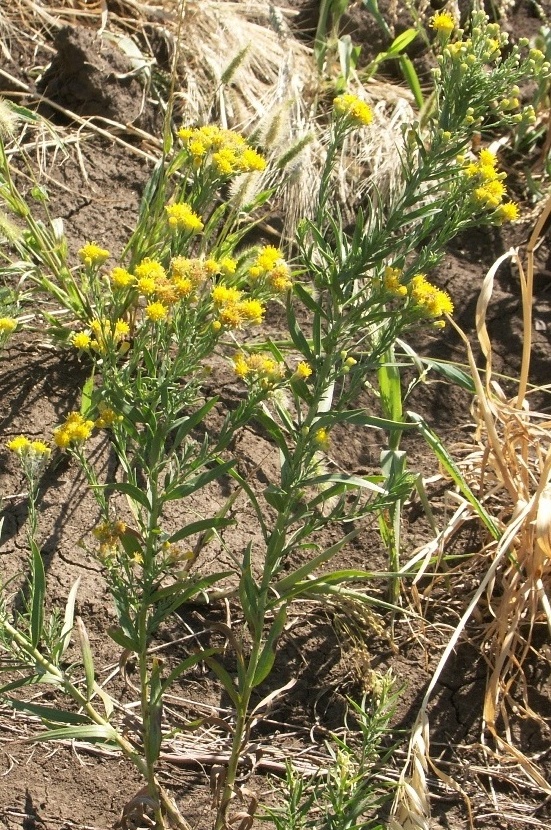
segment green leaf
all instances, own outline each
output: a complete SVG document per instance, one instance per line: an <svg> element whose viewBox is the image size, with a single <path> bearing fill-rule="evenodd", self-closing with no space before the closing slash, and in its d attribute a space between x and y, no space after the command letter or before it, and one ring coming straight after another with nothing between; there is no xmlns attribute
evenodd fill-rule
<svg viewBox="0 0 551 830"><path fill-rule="evenodd" d="M87 631L81 618L77 616L76 621L76 628L79 636L81 652L82 654L85 673L86 685L86 700L90 701L93 695L95 679L95 674L93 658Z"/></svg>
<svg viewBox="0 0 551 830"><path fill-rule="evenodd" d="M492 518L487 512L482 504L473 493L455 462L436 434L431 430L422 417L415 413L410 411L407 416L414 422L444 468L457 486L464 497L471 505L491 534L494 539L500 539L502 535Z"/></svg>
<svg viewBox="0 0 551 830"><path fill-rule="evenodd" d="M300 353L312 364L314 357L309 345L300 328L294 311L291 297L289 296L287 300L287 318L289 333L294 344Z"/></svg>
<svg viewBox="0 0 551 830"><path fill-rule="evenodd" d="M94 389L94 373L92 373L85 382L82 389L81 398L80 413L85 419L92 408L92 400Z"/></svg>
<svg viewBox="0 0 551 830"><path fill-rule="evenodd" d="M60 724L64 723L77 725L80 724L89 724L89 717L76 713L28 702L7 698L7 702L17 711L25 712L38 717L51 723Z"/></svg>
<svg viewBox="0 0 551 830"><path fill-rule="evenodd" d="M360 529L356 528L347 534L336 543L323 551L300 567L277 582L274 587L274 592L277 597L281 599L287 599L288 594L294 587L296 583L306 579L311 575L316 568L333 558L345 545L359 534Z"/></svg>
<svg viewBox="0 0 551 830"><path fill-rule="evenodd" d="M205 661L221 682L226 692L232 701L237 710L239 706L239 696L233 681L226 669L215 659L210 656L204 658Z"/></svg>
<svg viewBox="0 0 551 830"><path fill-rule="evenodd" d="M252 684L253 688L263 682L271 671L275 660L277 643L285 625L286 617L286 605L283 605L278 611L270 628L269 633L255 668Z"/></svg>
<svg viewBox="0 0 551 830"><path fill-rule="evenodd" d="M32 576L31 593L30 610L31 614L30 621L30 625L31 641L33 648L37 648L41 638L43 629L44 606L45 590L46 590L44 564L40 551L35 541L31 539L32 563Z"/></svg>
<svg viewBox="0 0 551 830"><path fill-rule="evenodd" d="M201 520L191 523L170 536L168 540L169 543L175 543L195 534L210 530L218 530L235 524L234 520L217 517Z"/></svg>
<svg viewBox="0 0 551 830"><path fill-rule="evenodd" d="M425 102L422 90L416 70L410 58L406 55L400 55L398 60L404 77L415 99L415 101L419 109L423 108Z"/></svg>
<svg viewBox="0 0 551 830"><path fill-rule="evenodd" d="M192 479L186 483L173 488L165 492L163 500L166 501L185 498L215 480L226 474L235 464L234 459L226 462L222 462L216 461L214 466Z"/></svg>
<svg viewBox="0 0 551 830"><path fill-rule="evenodd" d="M348 423L359 426L383 429L388 431L416 429L416 424L409 422L398 422L383 418L367 415L364 410L348 410L341 412L329 412L317 418L315 424L317 428L326 426L330 427L337 423Z"/></svg>
<svg viewBox="0 0 551 830"><path fill-rule="evenodd" d="M386 56L394 56L404 51L413 41L417 36L417 30L413 28L410 28L399 34L394 40L386 51Z"/></svg>
<svg viewBox="0 0 551 830"><path fill-rule="evenodd" d="M300 283L298 282L294 284L293 289L294 293L298 296L303 305L304 305L315 314L322 315L322 308L315 300L311 293Z"/></svg>
<svg viewBox="0 0 551 830"><path fill-rule="evenodd" d="M151 512L151 505L149 500L147 494L136 486L128 482L113 482L106 485L106 489L108 489L125 494L133 501L143 506L147 511Z"/></svg>
<svg viewBox="0 0 551 830"><path fill-rule="evenodd" d="M69 646L74 622L74 612L77 593L80 583L81 577L79 576L74 583L70 590L65 608L64 617L64 623L60 635L60 648L59 657L63 656Z"/></svg>
<svg viewBox="0 0 551 830"><path fill-rule="evenodd" d="M206 658L220 653L220 650L215 648L212 648L198 651L182 661L171 671L167 678L162 682L161 695L163 695L178 678L186 671L198 663L206 660Z"/></svg>
<svg viewBox="0 0 551 830"><path fill-rule="evenodd" d="M138 652L139 648L139 644L126 635L120 627L112 626L107 629L108 634L114 642L122 648L134 652Z"/></svg>
<svg viewBox="0 0 551 830"><path fill-rule="evenodd" d="M58 729L48 730L25 740L29 742L37 742L61 740L80 740L87 741L116 742L117 734L113 727L107 724L103 725L97 724L86 726L63 727Z"/></svg>
<svg viewBox="0 0 551 830"><path fill-rule="evenodd" d="M336 483L346 485L346 487L361 488L367 489L384 495L387 491L372 480L374 477L362 477L354 475L341 474L337 473L330 474L323 474L307 480L303 482L303 486L316 486L328 483ZM376 477L381 480L380 476Z"/></svg>
<svg viewBox="0 0 551 830"><path fill-rule="evenodd" d="M176 420L171 427L171 432L176 430L176 434L174 438L173 447L175 449L179 447L184 438L199 424L204 420L206 416L219 400L218 395L209 400L193 414L182 417Z"/></svg>

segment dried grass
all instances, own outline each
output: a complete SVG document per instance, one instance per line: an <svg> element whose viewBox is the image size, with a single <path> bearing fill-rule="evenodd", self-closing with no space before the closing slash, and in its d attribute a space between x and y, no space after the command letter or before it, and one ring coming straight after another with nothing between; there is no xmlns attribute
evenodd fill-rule
<svg viewBox="0 0 551 830"><path fill-rule="evenodd" d="M476 365L472 349L464 333L455 325L465 344L476 393L474 412L476 446L458 464L468 485L499 526L500 538L489 542L482 551L472 556L467 568L483 569L483 575L442 656L425 695L410 741L409 753L393 809L392 830L429 827L429 792L425 773L430 766L440 779L462 793L461 788L430 761L427 711L432 694L447 660L467 628L471 643L476 641L489 668L482 713L482 745L489 762L515 766L538 792L549 798L551 787L534 760L516 744L515 727L519 720L529 719L544 726L544 717L531 706L529 684L525 670L528 659L542 662L546 660L538 648L535 634L551 632L551 607L548 594L551 590L551 421L548 416L530 410L528 399L534 264L533 252L551 209L551 196L536 223L527 247L525 271L516 249L512 249L497 260L486 276L477 305L476 328L486 367L484 378ZM524 325L523 357L516 396L508 399L492 376L491 345L486 326L486 315L491 299L495 274L502 263L509 259L516 263L520 277ZM421 564L424 573L430 560L476 513L464 500L438 540L417 553L412 562ZM445 577L454 580L455 590L466 566L458 566ZM482 634L472 635L473 616Z"/></svg>
<svg viewBox="0 0 551 830"><path fill-rule="evenodd" d="M18 0L10 8L0 32L0 47L5 52L17 38L28 46L29 34L38 46L50 48L50 35L62 25L84 25L120 39L131 37L135 47L146 51L153 32L162 39L172 62L171 91L171 103L176 121L194 123L213 121L256 137L276 163L287 156L293 157L286 170L257 185L272 185L284 179L279 209L284 217L284 235L291 236L299 218L312 216L315 209L316 183L324 163L328 134L327 112L333 99L317 72L311 49L292 35L288 22L297 12L249 0L165 0L162 4L125 0L89 2L82 0L49 0L41 5L31 0ZM402 126L415 118L411 93L393 84L371 81L365 91L353 77L349 87L368 100L376 112L373 127L355 132L348 140L342 155L335 184L345 223L353 220L357 207L364 199L368 187L375 187L381 194L392 193L399 184ZM101 118L85 119L89 132L111 133L119 143L127 124L106 124ZM142 53L151 80L159 72L149 54ZM157 144L160 136L150 135L150 144ZM6 68L2 76L10 78Z"/></svg>

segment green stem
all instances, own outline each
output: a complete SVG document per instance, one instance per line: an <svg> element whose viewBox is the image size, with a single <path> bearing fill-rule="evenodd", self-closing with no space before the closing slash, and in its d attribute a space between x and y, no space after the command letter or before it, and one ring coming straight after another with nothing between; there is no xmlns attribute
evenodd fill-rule
<svg viewBox="0 0 551 830"><path fill-rule="evenodd" d="M46 673L51 675L57 679L64 690L75 702L78 706L82 708L93 723L102 726L110 726L113 731L113 737L123 754L133 762L142 775L146 776L146 770L144 761L136 752L134 746L114 729L107 719L101 716L93 706L70 680L56 666L51 663L35 648L7 620L3 620L2 625L5 630L25 653Z"/></svg>

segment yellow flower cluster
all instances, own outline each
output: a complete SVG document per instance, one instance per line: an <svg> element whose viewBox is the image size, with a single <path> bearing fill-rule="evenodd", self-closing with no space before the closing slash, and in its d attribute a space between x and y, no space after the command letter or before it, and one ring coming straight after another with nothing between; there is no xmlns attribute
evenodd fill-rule
<svg viewBox="0 0 551 830"><path fill-rule="evenodd" d="M148 320L155 323L162 322L167 318L168 314L168 308L159 301L156 301L147 305L145 310L145 314Z"/></svg>
<svg viewBox="0 0 551 830"><path fill-rule="evenodd" d="M506 190L504 183L505 173L499 172L497 168L497 158L492 152L486 149L482 149L476 162L469 162L465 168L465 173L468 178L473 180L473 194L476 204L491 211L495 211L495 217L499 222L512 221L518 217L519 213L518 206L513 202L505 202Z"/></svg>
<svg viewBox="0 0 551 830"><path fill-rule="evenodd" d="M64 449L72 445L78 445L83 443L89 438L94 427L94 421L86 419L78 412L72 412L67 417L64 424L56 428L53 433L54 443L59 447Z"/></svg>
<svg viewBox="0 0 551 830"><path fill-rule="evenodd" d="M284 260L281 250L272 246L264 246L259 252L252 264L248 270L248 277L250 282L256 284L260 283L264 285L277 293L285 293L292 285L289 266Z"/></svg>
<svg viewBox="0 0 551 830"><path fill-rule="evenodd" d="M451 34L455 27L455 21L452 15L447 12L436 12L430 19L429 24L437 33L447 37Z"/></svg>
<svg viewBox="0 0 551 830"><path fill-rule="evenodd" d="M345 93L336 97L333 102L334 107L334 111L337 116L347 120L351 124L361 126L367 126L373 121L373 112L367 103L351 93Z"/></svg>
<svg viewBox="0 0 551 830"><path fill-rule="evenodd" d="M49 456L51 451L47 444L41 441L37 440L32 441L23 435L20 435L7 442L6 448L20 456L27 456L29 455L41 458Z"/></svg>
<svg viewBox="0 0 551 830"><path fill-rule="evenodd" d="M325 451L329 450L330 444L330 439L329 432L324 428L320 428L315 431L314 436L314 443L321 449Z"/></svg>
<svg viewBox="0 0 551 830"><path fill-rule="evenodd" d="M91 349L103 354L110 347L118 344L129 336L130 332L130 326L125 320L119 319L113 323L105 318L92 320L89 325L90 332L83 331L73 333L70 340L72 346L77 349L85 351Z"/></svg>
<svg viewBox="0 0 551 830"><path fill-rule="evenodd" d="M301 380L305 380L312 375L312 369L308 363L301 361L297 366L293 375L294 378Z"/></svg>
<svg viewBox="0 0 551 830"><path fill-rule="evenodd" d="M251 379L258 380L265 386L271 385L281 380L284 375L284 369L272 357L261 354L257 354L247 355L240 352L233 357L235 375L241 378L251 377Z"/></svg>
<svg viewBox="0 0 551 830"><path fill-rule="evenodd" d="M383 280L383 284L385 289L395 296L407 296L407 287L401 283L402 270L400 269L387 266L384 273Z"/></svg>
<svg viewBox="0 0 551 830"><path fill-rule="evenodd" d="M99 542L99 554L101 559L107 559L116 555L118 551L121 537L126 532L127 526L123 521L118 520L116 521L106 521L102 523L92 531L93 535Z"/></svg>
<svg viewBox="0 0 551 830"><path fill-rule="evenodd" d="M100 413L94 424L95 428L109 428L123 421L123 416L115 412L112 408L108 407L104 404L100 404L98 408Z"/></svg>
<svg viewBox="0 0 551 830"><path fill-rule="evenodd" d="M178 131L178 135L192 162L195 169L212 165L219 176L223 178L227 178L244 173L264 170L266 166L266 160L255 150L250 146L243 136L233 131L222 129L215 125L207 125L200 128L182 128Z"/></svg>
<svg viewBox="0 0 551 830"><path fill-rule="evenodd" d="M430 317L439 317L445 314L452 314L454 309L452 301L448 294L430 283L423 274L417 274L411 280L409 284L409 293L411 298L419 309Z"/></svg>
<svg viewBox="0 0 551 830"><path fill-rule="evenodd" d="M207 279L210 274L218 271L218 265L214 262L214 271L209 270L208 262L201 259L189 259L179 255L171 260L169 275L161 264L155 260L146 258L134 268L135 280L135 286L139 293L151 301L146 308L146 316L151 320L158 322L168 317L168 308L182 299L187 299L191 298L195 290Z"/></svg>
<svg viewBox="0 0 551 830"><path fill-rule="evenodd" d="M215 331L223 328L236 329L247 323L257 325L261 323L266 309L260 300L249 298L243 298L243 292L236 288L219 283L212 289L211 296L214 305L217 310L218 317L213 324Z"/></svg>
<svg viewBox="0 0 551 830"><path fill-rule="evenodd" d="M200 218L193 210L189 204L185 203L174 203L176 204L167 205L165 209L167 214L169 227L174 231L183 231L190 234L196 234L202 231L204 227L203 223Z"/></svg>
<svg viewBox="0 0 551 830"><path fill-rule="evenodd" d="M12 333L17 328L18 322L16 319L9 317L0 317L0 334L4 334L8 335Z"/></svg>
<svg viewBox="0 0 551 830"><path fill-rule="evenodd" d="M95 243L86 243L78 252L79 257L85 266L89 268L102 265L110 256L110 252L107 250L100 247Z"/></svg>
<svg viewBox="0 0 551 830"><path fill-rule="evenodd" d="M120 267L115 267L109 275L113 288L120 289L128 288L134 284L134 276L124 268Z"/></svg>

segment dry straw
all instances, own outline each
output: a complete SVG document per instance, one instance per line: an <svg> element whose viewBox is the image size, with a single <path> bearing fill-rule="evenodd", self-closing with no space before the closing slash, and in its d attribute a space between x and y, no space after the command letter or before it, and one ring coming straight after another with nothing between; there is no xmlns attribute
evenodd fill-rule
<svg viewBox="0 0 551 830"><path fill-rule="evenodd" d="M531 784L546 796L551 796L551 787L535 763L515 742L515 727L520 719L530 719L543 725L543 718L531 707L525 667L527 659L544 661L536 643L536 633L551 629L551 448L551 421L544 415L530 410L528 402L534 268L534 251L551 211L550 196L527 243L525 270L516 249L511 249L496 261L484 280L476 311L476 331L486 363L484 378L478 369L467 336L453 323L464 342L475 387L476 446L459 464L465 480L500 529L499 539L491 540L469 565L470 569L484 568L483 576L443 653L424 698L411 738L408 757L394 804L391 830L417 828L424 830L430 827L429 790L426 774L430 767L439 779L464 795L472 827L470 803L460 786L431 762L429 750L429 723L427 713L432 694L446 662L467 629L471 642L477 642L489 669L482 713L482 746L489 761L518 765ZM497 269L508 259L516 264L520 277L524 332L522 361L516 396L508 398L492 376L491 343L485 322ZM438 540L417 553L412 563L422 562L424 572L429 560L467 522L478 516L464 499L449 526L442 531ZM482 620L482 633L472 632L473 619ZM463 571L460 566L446 578ZM495 747L486 744L489 736Z"/></svg>
<svg viewBox="0 0 551 830"><path fill-rule="evenodd" d="M123 47L132 38L133 50L142 49L145 82L151 83L158 70L147 51L154 31L156 41L162 40L173 69L170 81L175 121L197 124L213 121L256 138L271 157L270 171L286 166L278 175L285 180L278 209L284 217L284 236L291 236L299 218L313 216L315 209L315 184L323 167L328 139L327 111L332 108L332 98L315 66L312 50L292 34L290 23L297 12L291 9L278 9L267 3L212 0L165 0L161 3L120 0L113 12L103 2L89 3L82 0L63 0L50 9L29 0L19 0L10 9L0 33L3 52L10 54L10 44L19 39L26 42L31 31L35 41L51 53L51 34L64 25L82 25L94 29L106 42L106 48L115 48L113 38ZM335 183L345 222L352 220L369 187L384 195L393 192L400 184L402 127L415 119L412 93L395 85L371 80L365 90L354 76L350 79L350 90L367 99L375 112L374 124L347 137ZM147 158L150 147L158 147L160 135L146 135L138 127L96 117L84 119L53 102L49 104L79 125L79 143L97 134L110 137ZM32 102L32 91L5 67L0 74L25 95L24 101ZM258 182L258 188L275 185L279 178L270 172L270 179ZM124 139L129 132L143 141L142 149Z"/></svg>

